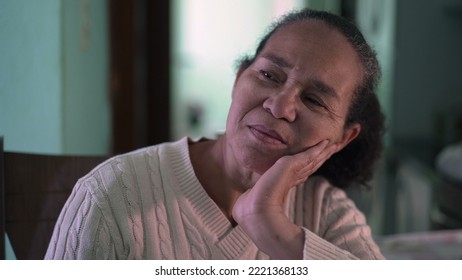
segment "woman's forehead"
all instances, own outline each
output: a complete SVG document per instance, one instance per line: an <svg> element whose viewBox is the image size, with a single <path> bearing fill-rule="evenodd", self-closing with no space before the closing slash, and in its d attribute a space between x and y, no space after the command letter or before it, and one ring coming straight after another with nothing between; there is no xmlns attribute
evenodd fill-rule
<svg viewBox="0 0 462 280"><path fill-rule="evenodd" d="M272 44L283 43L294 41L302 42L302 43L328 46L332 44L349 44L347 38L335 28L320 20L311 19L289 23L277 29L268 40L266 45Z"/></svg>
<svg viewBox="0 0 462 280"><path fill-rule="evenodd" d="M319 20L306 20L301 22L292 23L282 27L275 32L268 40L258 57L280 57L284 64L293 65L297 66L309 62L312 66L323 67L359 68L361 64L358 55L353 47L344 35L334 28Z"/></svg>

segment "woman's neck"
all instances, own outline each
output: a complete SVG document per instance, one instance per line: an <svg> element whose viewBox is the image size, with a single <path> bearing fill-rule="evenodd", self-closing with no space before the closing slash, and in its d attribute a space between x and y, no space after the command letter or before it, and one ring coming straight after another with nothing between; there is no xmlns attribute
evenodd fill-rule
<svg viewBox="0 0 462 280"><path fill-rule="evenodd" d="M195 143L189 145L191 160L196 176L207 193L219 207L227 218L233 223L232 214L232 210L235 202L239 197L243 193L253 185L259 175L246 169L239 164L235 159L232 152L226 144L226 137L225 135L216 140Z"/></svg>

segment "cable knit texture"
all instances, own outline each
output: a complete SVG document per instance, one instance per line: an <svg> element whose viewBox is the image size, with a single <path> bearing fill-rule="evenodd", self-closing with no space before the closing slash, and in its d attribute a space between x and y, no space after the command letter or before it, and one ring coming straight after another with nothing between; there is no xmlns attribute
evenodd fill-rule
<svg viewBox="0 0 462 280"><path fill-rule="evenodd" d="M126 154L115 157L101 164L86 176L78 181L59 217L45 258L50 259L270 259L267 255L260 251L239 225L234 228L201 186L194 172L189 156L188 139L184 138L178 141L145 148ZM289 194L286 201L286 212L289 218L305 231L304 259L382 259L383 257L373 240L364 216L347 197L343 191L330 185L326 180L320 177L312 177L303 185L293 189Z"/></svg>

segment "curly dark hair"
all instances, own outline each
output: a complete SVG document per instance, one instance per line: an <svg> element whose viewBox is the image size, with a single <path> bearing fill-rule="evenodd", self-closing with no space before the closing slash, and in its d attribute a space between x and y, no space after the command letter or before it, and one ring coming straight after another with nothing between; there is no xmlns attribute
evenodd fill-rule
<svg viewBox="0 0 462 280"><path fill-rule="evenodd" d="M335 29L345 36L358 55L363 68L363 79L356 89L345 122L345 128L358 122L361 126L361 132L350 144L326 161L315 174L323 176L334 185L341 188L346 188L353 185L362 185L366 186L373 176L375 165L383 150L384 118L380 105L375 93L381 73L376 54L368 44L359 30L353 23L344 18L328 12L309 9L290 12L272 25L267 33L260 42L253 56L241 58L238 66L246 68L251 65L274 33L282 27L298 22L312 20L318 20L323 22L328 26Z"/></svg>

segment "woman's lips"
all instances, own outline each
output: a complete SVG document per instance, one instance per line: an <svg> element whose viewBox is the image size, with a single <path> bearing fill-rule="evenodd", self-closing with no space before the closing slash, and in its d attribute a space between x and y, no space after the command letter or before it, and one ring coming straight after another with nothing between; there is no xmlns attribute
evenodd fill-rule
<svg viewBox="0 0 462 280"><path fill-rule="evenodd" d="M262 125L250 125L249 128L254 135L261 140L268 143L275 144L286 144L286 142L280 134L274 130L273 130Z"/></svg>

